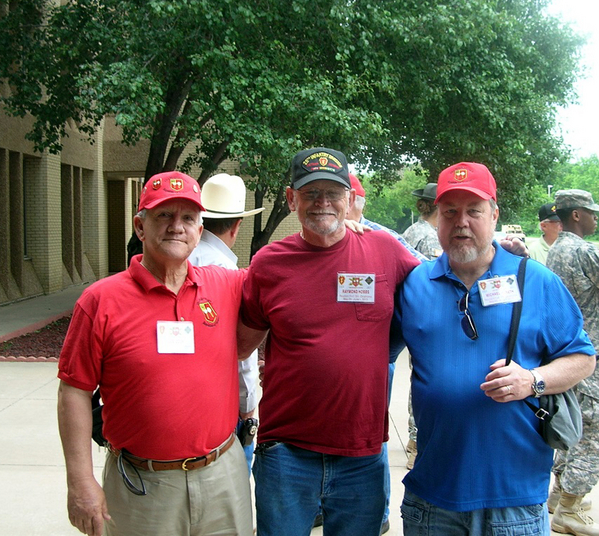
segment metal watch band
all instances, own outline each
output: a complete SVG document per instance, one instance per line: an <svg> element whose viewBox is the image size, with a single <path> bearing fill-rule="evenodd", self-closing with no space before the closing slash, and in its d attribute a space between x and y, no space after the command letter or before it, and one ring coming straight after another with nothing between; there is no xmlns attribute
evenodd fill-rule
<svg viewBox="0 0 599 536"><path fill-rule="evenodd" d="M538 372L533 369L529 369L534 379L532 386L535 398L539 398L543 394L545 390L545 383L542 377Z"/></svg>

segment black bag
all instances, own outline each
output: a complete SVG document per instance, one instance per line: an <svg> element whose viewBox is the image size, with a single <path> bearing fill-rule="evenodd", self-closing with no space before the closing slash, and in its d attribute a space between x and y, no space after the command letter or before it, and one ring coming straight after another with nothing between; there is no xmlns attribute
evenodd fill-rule
<svg viewBox="0 0 599 536"><path fill-rule="evenodd" d="M548 445L555 449L567 450L571 447L577 444L582 436L582 416L578 401L573 390L569 389L563 393L548 395L542 395L539 400L539 409L525 399L525 401L541 421L541 433L543 438Z"/></svg>
<svg viewBox="0 0 599 536"><path fill-rule="evenodd" d="M99 388L94 392L91 403L92 407L92 438L98 445L102 447L106 446L107 441L103 436L102 431L103 425L103 421L102 412L103 406L100 402L100 394Z"/></svg>
<svg viewBox="0 0 599 536"><path fill-rule="evenodd" d="M538 407L527 400L523 400L541 421L541 434L545 442L554 449L568 450L572 446L576 445L582 436L582 416L579 404L574 391L570 389L563 393L544 395L540 397ZM522 301L514 303L508 346L508 355L506 359L506 367L511 359L517 336L522 305ZM523 301L524 281L527 257L520 262L517 279Z"/></svg>

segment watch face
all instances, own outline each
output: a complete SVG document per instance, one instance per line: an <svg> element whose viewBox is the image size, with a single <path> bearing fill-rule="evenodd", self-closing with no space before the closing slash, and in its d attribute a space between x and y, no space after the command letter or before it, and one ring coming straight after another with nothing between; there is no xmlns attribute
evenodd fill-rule
<svg viewBox="0 0 599 536"><path fill-rule="evenodd" d="M536 383L537 390L540 392L542 392L544 391L546 386L544 380L540 380L540 381Z"/></svg>

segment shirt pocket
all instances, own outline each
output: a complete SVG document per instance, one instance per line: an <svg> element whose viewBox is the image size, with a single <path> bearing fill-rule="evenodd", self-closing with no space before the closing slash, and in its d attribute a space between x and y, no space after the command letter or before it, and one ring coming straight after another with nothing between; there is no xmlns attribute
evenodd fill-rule
<svg viewBox="0 0 599 536"><path fill-rule="evenodd" d="M374 322L386 320L390 319L394 305L393 303L394 291L389 284L386 274L375 274L375 299L374 303L355 303L356 316L357 320Z"/></svg>

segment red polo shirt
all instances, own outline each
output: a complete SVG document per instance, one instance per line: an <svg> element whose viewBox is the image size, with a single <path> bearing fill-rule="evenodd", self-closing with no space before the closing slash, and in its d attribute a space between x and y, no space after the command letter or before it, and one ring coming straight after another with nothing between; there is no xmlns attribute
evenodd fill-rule
<svg viewBox="0 0 599 536"><path fill-rule="evenodd" d="M104 405L104 436L117 449L123 448L140 457L162 460L177 459L204 455L225 441L235 428L238 411L238 386L236 329L244 271L233 271L214 266L194 268L189 262L187 279L177 295L158 282L140 263L141 256L136 256L128 270L99 281L88 288L77 302L59 362L59 378L74 387L91 392L99 384ZM157 321L193 321L195 354L157 353Z"/></svg>

